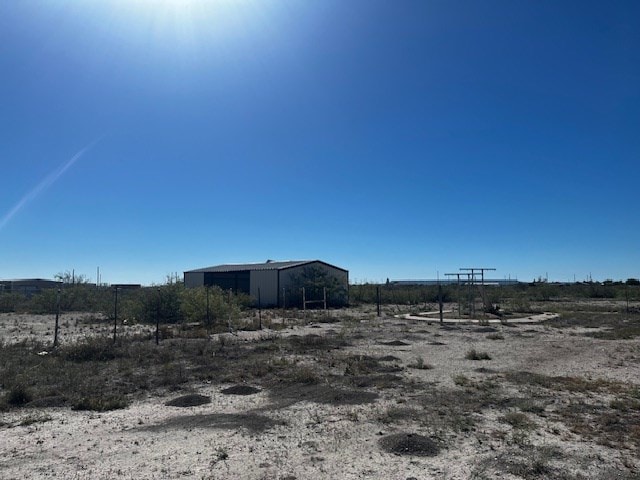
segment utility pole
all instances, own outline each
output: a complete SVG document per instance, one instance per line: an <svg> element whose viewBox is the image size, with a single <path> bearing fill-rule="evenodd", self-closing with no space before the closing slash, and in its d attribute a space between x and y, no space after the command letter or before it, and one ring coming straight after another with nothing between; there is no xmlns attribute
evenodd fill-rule
<svg viewBox="0 0 640 480"><path fill-rule="evenodd" d="M461 300L460 293L460 276L464 274L462 274L457 272L455 273L445 273L445 276L449 277L452 276L456 276L457 280L457 294L458 312L458 316L461 317L461 305L460 298Z"/></svg>
<svg viewBox="0 0 640 480"><path fill-rule="evenodd" d="M486 308L486 300L484 288L484 271L495 271L495 268L479 267L473 267L471 268L460 268L461 271L470 271L471 280L472 286L475 282L475 278L476 272L479 272L481 277L481 294L483 302L483 307ZM475 301L473 301L473 315L475 318Z"/></svg>

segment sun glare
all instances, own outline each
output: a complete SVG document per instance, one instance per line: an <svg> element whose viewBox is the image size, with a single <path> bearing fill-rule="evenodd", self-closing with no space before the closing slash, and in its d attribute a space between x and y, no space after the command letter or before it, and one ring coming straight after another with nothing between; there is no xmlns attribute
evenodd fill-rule
<svg viewBox="0 0 640 480"><path fill-rule="evenodd" d="M229 39L243 34L252 29L265 18L265 4L252 0L114 0L119 22L126 24L131 34L152 42L154 47L172 50L196 50L202 45Z"/></svg>

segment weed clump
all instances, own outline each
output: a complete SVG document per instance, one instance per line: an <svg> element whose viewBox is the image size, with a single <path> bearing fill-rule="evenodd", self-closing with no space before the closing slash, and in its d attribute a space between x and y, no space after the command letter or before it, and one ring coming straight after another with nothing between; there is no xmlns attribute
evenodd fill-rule
<svg viewBox="0 0 640 480"><path fill-rule="evenodd" d="M105 362L117 358L116 346L109 339L103 338L91 338L83 341L65 346L60 351L61 356L66 360L77 362L83 362L96 361Z"/></svg>
<svg viewBox="0 0 640 480"><path fill-rule="evenodd" d="M523 429L525 430L530 429L536 425L529 419L529 418L526 414L519 412L508 412L499 420L510 425L516 429Z"/></svg>
<svg viewBox="0 0 640 480"><path fill-rule="evenodd" d="M421 357L416 357L415 361L413 363L406 365L410 368L424 370L432 369L434 367L433 366L425 362L423 358Z"/></svg>
<svg viewBox="0 0 640 480"><path fill-rule="evenodd" d="M109 396L105 397L97 396L93 396L89 397L84 397L78 400L72 405L72 409L80 411L80 410L95 411L101 412L119 409L123 409L128 406L128 402L126 398L122 396Z"/></svg>
<svg viewBox="0 0 640 480"><path fill-rule="evenodd" d="M483 360L491 360L491 356L486 352L479 352L474 349L471 349L466 353L465 358L468 360L472 360L476 361Z"/></svg>

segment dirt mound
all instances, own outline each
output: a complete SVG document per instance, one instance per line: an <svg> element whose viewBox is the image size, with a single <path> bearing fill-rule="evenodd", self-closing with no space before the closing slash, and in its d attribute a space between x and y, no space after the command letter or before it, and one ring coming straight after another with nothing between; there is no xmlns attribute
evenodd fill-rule
<svg viewBox="0 0 640 480"><path fill-rule="evenodd" d="M440 449L439 445L434 441L428 437L417 434L409 433L401 433L386 436L380 439L379 443L385 451L399 455L431 456L435 456L439 453Z"/></svg>
<svg viewBox="0 0 640 480"><path fill-rule="evenodd" d="M227 395L251 395L260 392L261 390L255 387L247 385L235 385L224 389L220 392Z"/></svg>
<svg viewBox="0 0 640 480"><path fill-rule="evenodd" d="M211 397L198 394L189 394L179 397L178 397L165 403L166 406L185 407L197 406L209 403L211 402Z"/></svg>
<svg viewBox="0 0 640 480"><path fill-rule="evenodd" d="M475 369L476 372L481 373L492 374L499 373L499 371L494 369L484 367L480 367Z"/></svg>
<svg viewBox="0 0 640 480"><path fill-rule="evenodd" d="M145 431L189 430L195 428L208 429L236 430L243 428L251 432L262 432L274 426L283 424L283 422L278 420L274 420L266 416L253 413L239 414L228 414L218 413L215 414L180 416L166 419L161 423L140 427L139 430Z"/></svg>
<svg viewBox="0 0 640 480"><path fill-rule="evenodd" d="M411 344L398 340L393 340L395 341L381 342L382 345L393 346L407 346Z"/></svg>
<svg viewBox="0 0 640 480"><path fill-rule="evenodd" d="M400 361L400 358L396 357L392 355L388 355L381 357L377 360L382 361L388 362L391 361Z"/></svg>

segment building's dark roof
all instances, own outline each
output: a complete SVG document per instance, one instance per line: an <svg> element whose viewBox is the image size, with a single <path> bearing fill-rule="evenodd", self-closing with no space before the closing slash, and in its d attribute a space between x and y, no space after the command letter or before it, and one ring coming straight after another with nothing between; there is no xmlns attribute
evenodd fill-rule
<svg viewBox="0 0 640 480"><path fill-rule="evenodd" d="M318 262L326 265L330 267L345 271L346 270L319 260L299 260L297 261L270 261L262 263L236 264L229 264L213 266L204 268L186 271L183 273L209 273L216 272L220 273L225 272L233 272L259 270L281 270L305 265Z"/></svg>
<svg viewBox="0 0 640 480"><path fill-rule="evenodd" d="M0 280L0 283L19 283L17 282L24 283L40 283L44 282L49 283L62 283L62 282L55 280L48 279L34 278L24 278L22 279L10 279Z"/></svg>

